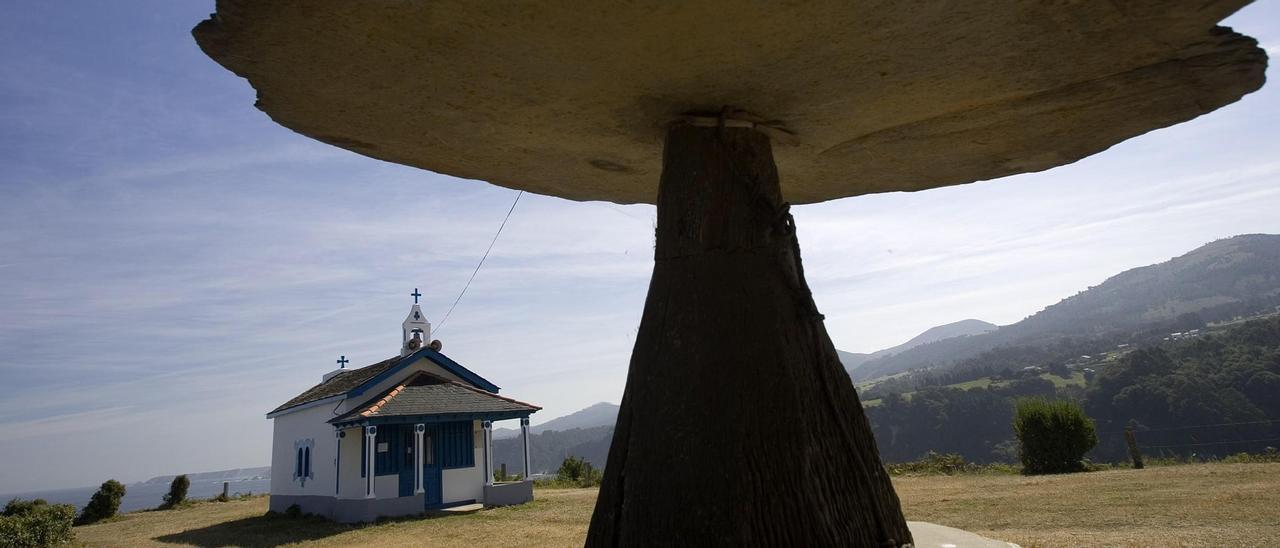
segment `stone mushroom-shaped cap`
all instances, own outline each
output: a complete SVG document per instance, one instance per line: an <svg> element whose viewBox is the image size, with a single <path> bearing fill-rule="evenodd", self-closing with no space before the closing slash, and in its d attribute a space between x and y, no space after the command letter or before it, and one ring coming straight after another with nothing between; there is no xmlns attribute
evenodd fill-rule
<svg viewBox="0 0 1280 548"><path fill-rule="evenodd" d="M805 203L876 192L919 190L1047 169L1086 157L1130 137L1195 118L1237 100L1263 84L1266 56L1253 39L1214 25L1248 2L1164 0L1037 2L1018 0L921 2L823 0L802 3L645 0L601 3L558 0L508 3L455 0L396 2L218 0L216 13L192 31L203 51L257 88L259 109L293 131L370 157L578 201L655 202L665 126L687 113L714 113L729 104L775 123L775 155L786 200Z"/></svg>

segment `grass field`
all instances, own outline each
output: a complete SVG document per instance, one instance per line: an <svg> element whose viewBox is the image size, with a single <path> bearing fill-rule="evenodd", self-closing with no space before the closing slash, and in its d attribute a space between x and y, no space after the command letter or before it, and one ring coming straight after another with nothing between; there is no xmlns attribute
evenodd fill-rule
<svg viewBox="0 0 1280 548"><path fill-rule="evenodd" d="M1038 376L1053 383L1056 389L1068 386L1086 386L1086 381L1082 372L1073 371L1068 379L1049 373L1044 373ZM977 379L943 386L942 388L953 388L965 390L973 388L987 388L1004 386L1013 382L1007 380L995 381L988 377L984 377ZM882 399L862 400L863 407L873 407L882 404ZM905 399L910 399L914 392L906 392L901 394Z"/></svg>
<svg viewBox="0 0 1280 548"><path fill-rule="evenodd" d="M894 479L908 519L935 522L1022 544L1026 548L1056 546L1265 546L1280 538L1280 464L1197 464L1055 476L977 475L902 477ZM128 514L110 523L76 528L77 539L91 546L148 546L171 545L218 546L348 546L352 545L465 547L510 546L549 547L582 545L596 493L593 489L536 491L536 501L525 506L484 510L472 514L398 520L367 526L345 526L317 520L298 520L266 515L266 498L220 503L202 503L180 510Z"/></svg>

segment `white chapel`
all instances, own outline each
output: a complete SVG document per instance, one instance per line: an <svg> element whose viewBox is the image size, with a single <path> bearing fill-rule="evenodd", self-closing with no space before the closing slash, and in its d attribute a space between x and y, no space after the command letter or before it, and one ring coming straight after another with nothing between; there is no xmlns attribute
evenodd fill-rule
<svg viewBox="0 0 1280 548"><path fill-rule="evenodd" d="M266 414L274 423L270 509L281 513L294 504L302 511L342 522L361 522L468 504L509 505L532 501L528 449L529 416L541 407L499 395L499 387L442 354L440 341L430 339L431 327L417 301L421 295L415 288L414 303L402 325L402 346L398 355L364 367L347 369L345 356L338 360L340 368L324 375L320 382ZM524 453L524 481L494 483L491 424L496 420L520 420Z"/></svg>

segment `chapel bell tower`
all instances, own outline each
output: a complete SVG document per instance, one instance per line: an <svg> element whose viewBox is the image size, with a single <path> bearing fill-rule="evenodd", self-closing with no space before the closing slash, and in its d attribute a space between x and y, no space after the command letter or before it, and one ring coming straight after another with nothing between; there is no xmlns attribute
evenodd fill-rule
<svg viewBox="0 0 1280 548"><path fill-rule="evenodd" d="M406 356L422 348L430 338L431 332L431 325L421 311L418 301L421 295L416 287L414 292L410 295L414 297L414 303L410 312L402 324L403 341L401 355Z"/></svg>

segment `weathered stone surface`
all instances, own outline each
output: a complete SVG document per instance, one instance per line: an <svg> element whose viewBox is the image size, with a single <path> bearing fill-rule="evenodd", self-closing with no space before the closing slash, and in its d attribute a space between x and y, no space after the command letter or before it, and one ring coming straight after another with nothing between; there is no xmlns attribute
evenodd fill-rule
<svg viewBox="0 0 1280 548"><path fill-rule="evenodd" d="M783 123L796 134L792 144L775 149L786 200L803 203L876 192L918 190L1041 170L1072 162L1134 136L1193 118L1232 102L1263 85L1266 56L1253 40L1214 25L1247 2L1163 0L1041 2L959 0L912 3L891 1L743 2L720 0L599 3L561 0L511 3L446 0L423 2L276 1L218 0L216 14L193 31L202 49L258 89L258 106L278 122L300 133L374 158L569 199L655 202L664 126L682 113L734 106Z"/></svg>

